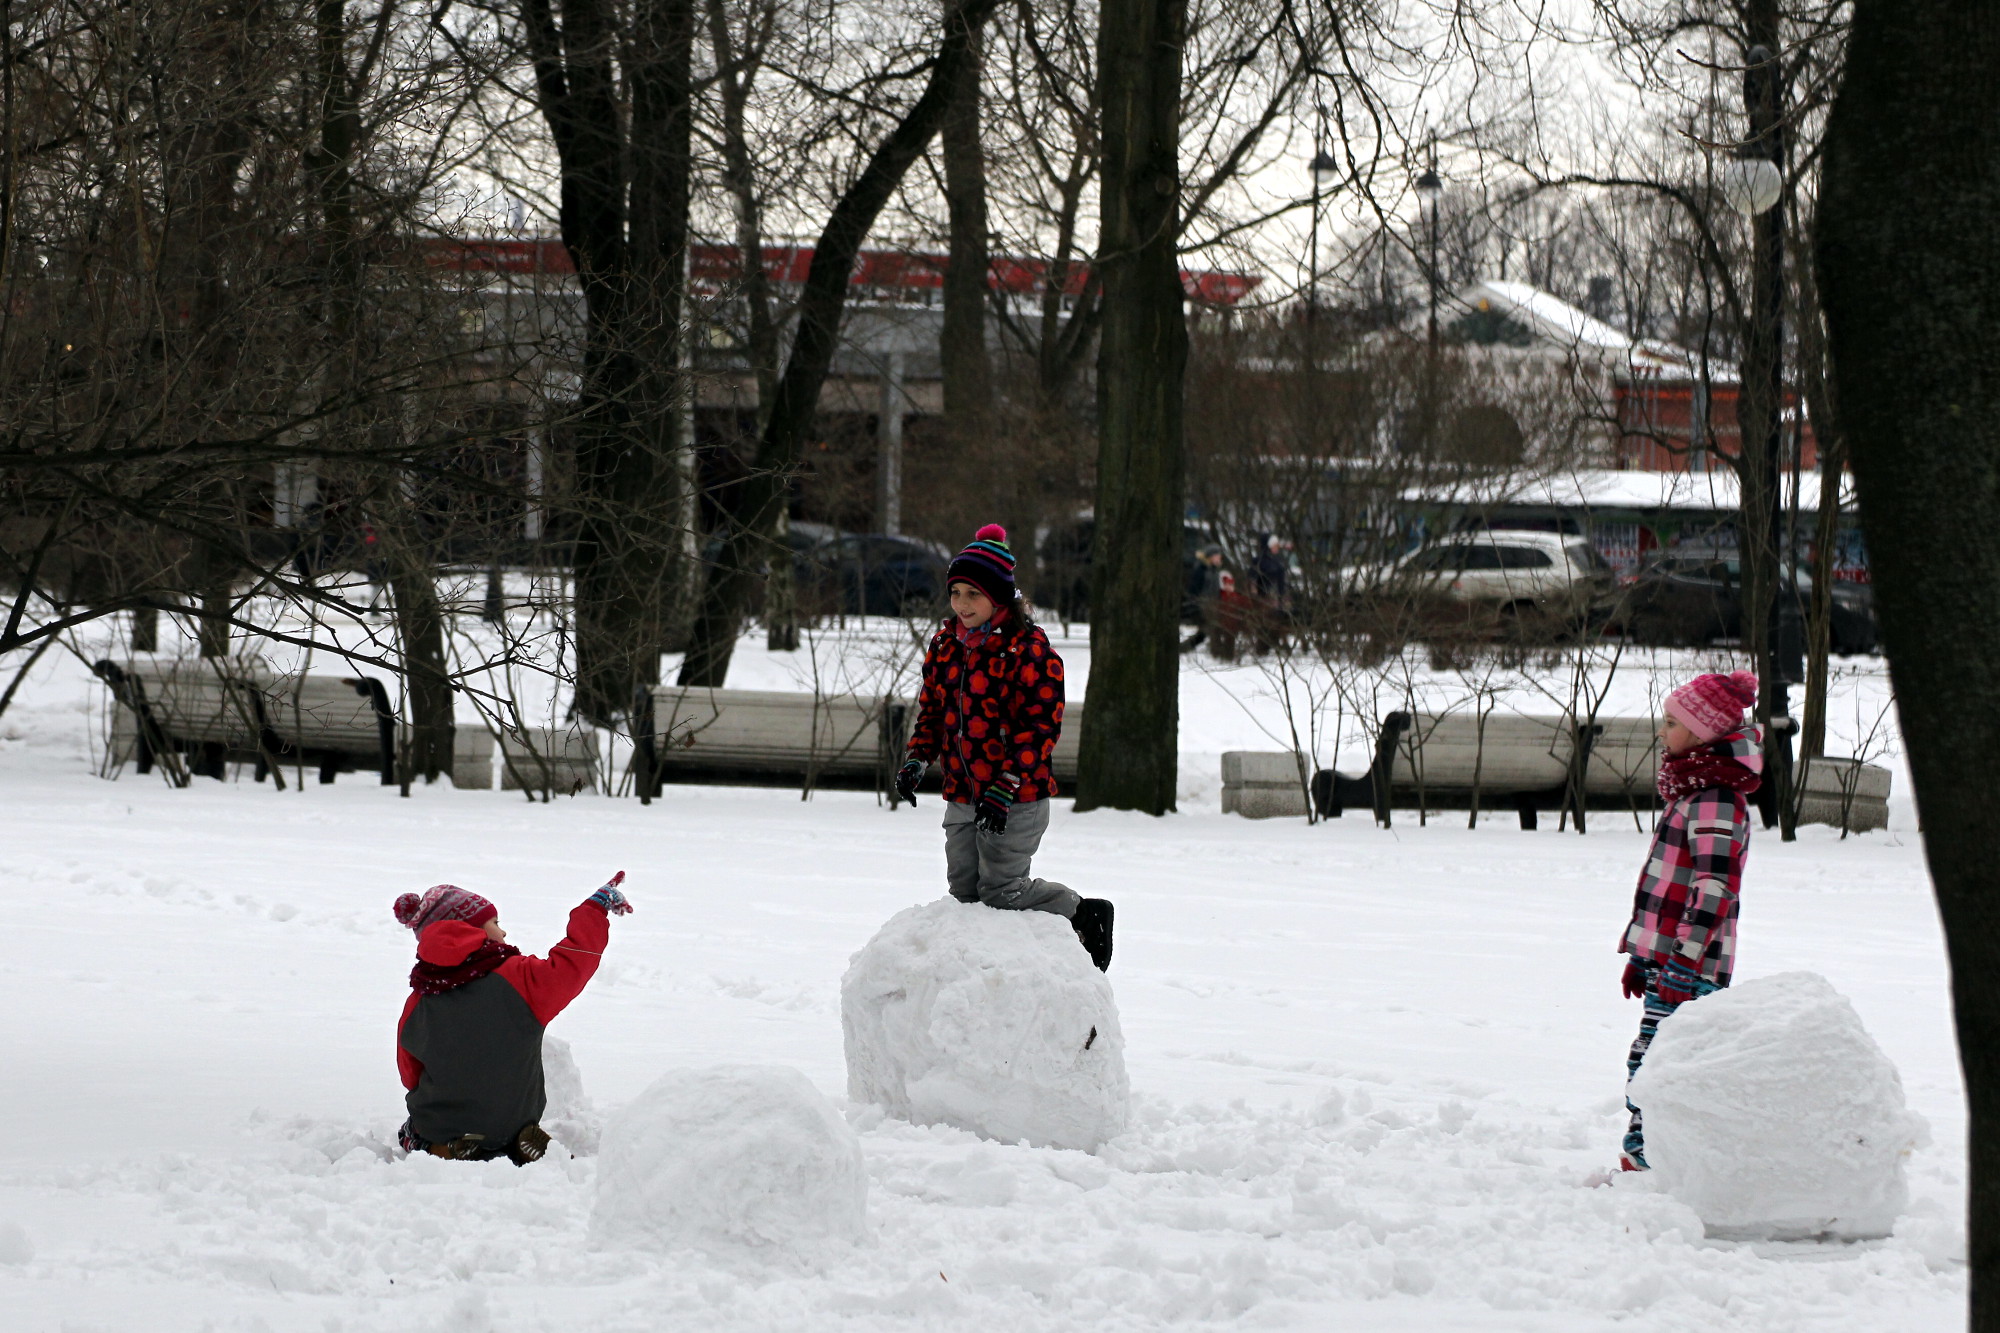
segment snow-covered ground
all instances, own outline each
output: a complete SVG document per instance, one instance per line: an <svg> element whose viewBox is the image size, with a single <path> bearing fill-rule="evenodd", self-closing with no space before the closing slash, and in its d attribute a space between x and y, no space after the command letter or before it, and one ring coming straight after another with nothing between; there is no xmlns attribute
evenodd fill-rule
<svg viewBox="0 0 2000 1333"><path fill-rule="evenodd" d="M847 1106L871 1175L869 1240L793 1254L737 1248L656 1252L592 1246L596 1159L558 1157L526 1170L387 1154L402 1109L392 1050L411 941L388 913L397 892L449 880L494 897L517 944L545 950L571 905L620 867L638 912L616 921L604 970L557 1024L600 1111L614 1109L678 1065L793 1065L836 1102L844 1089L838 986L849 957L896 911L943 891L937 803L889 813L867 795L674 786L653 806L589 796L536 805L515 794L420 787L408 801L360 776L282 793L244 780L171 790L155 776L94 776L103 700L74 656L51 652L0 724L0 896L10 933L0 971L0 1325L19 1330L1013 1329L1596 1330L1644 1322L1722 1330L1939 1330L1963 1320L1963 1110L1948 1008L1945 961L1899 765L1891 831L1843 840L1821 827L1756 842L1744 901L1742 977L1808 968L1831 979L1894 1060L1935 1141L1911 1160L1912 1207L1892 1240L1846 1245L1707 1242L1691 1212L1632 1178L1591 1184L1617 1155L1624 1054L1639 1013L1619 996L1616 942L1645 840L1627 817L1595 819L1586 838L1449 813L1380 830L1364 819L1250 822L1216 812L1215 755L1227 748L1268 749L1283 720L1268 671L1191 661L1183 680L1183 812L1166 818L1058 811L1037 870L1119 904L1116 990L1136 1104L1133 1127L1095 1155L1001 1145ZM1605 711L1634 713L1699 658L1666 654L1624 664ZM1874 727L1886 696L1879 662L1847 674L1833 727L1849 744ZM802 669L747 640L732 685L798 684ZM1064 640L1079 698L1089 653Z"/></svg>

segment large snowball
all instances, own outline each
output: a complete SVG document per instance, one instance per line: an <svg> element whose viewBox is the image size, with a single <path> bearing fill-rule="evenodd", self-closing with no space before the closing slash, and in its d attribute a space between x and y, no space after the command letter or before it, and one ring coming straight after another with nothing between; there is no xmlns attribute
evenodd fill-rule
<svg viewBox="0 0 2000 1333"><path fill-rule="evenodd" d="M581 1074L568 1043L559 1037L545 1034L543 1042L543 1064L547 1103L540 1122L545 1130L577 1157L592 1156L598 1151L602 1133L602 1118L584 1090Z"/></svg>
<svg viewBox="0 0 2000 1333"><path fill-rule="evenodd" d="M947 899L898 912L852 960L842 984L842 1013L850 1096L912 1121L957 1126L997 1140L1090 1151L1125 1128L1130 1100L1118 1016L1109 982L1093 965L1066 918L1037 911L1004 911Z"/></svg>
<svg viewBox="0 0 2000 1333"><path fill-rule="evenodd" d="M867 1176L859 1139L845 1120L799 1071L777 1066L723 1066L670 1071L612 1117L603 1134L591 1234L599 1243L698 1247L723 1242L793 1247L826 1239L857 1240L865 1235Z"/></svg>
<svg viewBox="0 0 2000 1333"><path fill-rule="evenodd" d="M1923 1119L1907 1109L1898 1070L1866 1031L1850 1003L1817 973L1792 972L1748 982L1689 1003L1663 1022L1629 1093L1643 1111L1647 1154L1654 1182L1699 1213L1711 1235L1739 1239L1887 1236L1907 1201L1905 1158L1929 1138Z"/></svg>

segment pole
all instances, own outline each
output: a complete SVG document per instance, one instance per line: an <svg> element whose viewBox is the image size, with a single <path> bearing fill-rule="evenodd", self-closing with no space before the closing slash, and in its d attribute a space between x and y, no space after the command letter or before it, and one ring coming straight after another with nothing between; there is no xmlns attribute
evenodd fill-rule
<svg viewBox="0 0 2000 1333"><path fill-rule="evenodd" d="M900 350L887 353L880 382L881 399L878 420L878 518L881 532L892 536L900 534L904 399L904 354Z"/></svg>
<svg viewBox="0 0 2000 1333"><path fill-rule="evenodd" d="M1752 218L1752 335L1747 344L1739 406L1745 406L1755 381L1756 396L1764 399L1754 420L1743 421L1746 453L1755 432L1758 454L1744 459L1757 489L1752 537L1758 549L1744 551L1746 576L1753 556L1761 568L1751 601L1743 631L1755 650L1760 681L1758 719L1764 730L1768 797L1763 802L1766 823L1777 822L1784 840L1794 838L1796 822L1791 796L1789 686L1778 651L1781 634L1789 646L1792 616L1787 614L1779 539L1782 528L1784 230L1786 210L1782 194L1777 204ZM1772 161L1782 173L1785 164L1778 48L1778 15L1775 0L1755 0L1750 15L1751 48L1745 75L1745 97L1750 131L1746 152Z"/></svg>

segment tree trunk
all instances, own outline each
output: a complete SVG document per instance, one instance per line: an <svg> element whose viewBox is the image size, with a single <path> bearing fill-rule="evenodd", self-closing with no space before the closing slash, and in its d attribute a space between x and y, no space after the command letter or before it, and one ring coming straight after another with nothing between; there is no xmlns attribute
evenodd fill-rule
<svg viewBox="0 0 2000 1333"><path fill-rule="evenodd" d="M454 699L447 669L443 615L429 562L399 544L389 552L391 586L409 704L410 733L405 784L417 776L430 783L451 770L454 742Z"/></svg>
<svg viewBox="0 0 2000 1333"><path fill-rule="evenodd" d="M854 260L874 220L909 168L922 155L938 129L961 81L977 75L968 36L994 8L998 0L961 0L962 23L948 17L938 54L922 94L883 142L835 206L819 237L801 296L791 350L751 470L730 513L724 553L708 581L678 680L682 686L723 686L741 623L757 584L755 565L764 563L778 507L787 501L791 477L833 355Z"/></svg>
<svg viewBox="0 0 2000 1333"><path fill-rule="evenodd" d="M623 129L613 59L617 14L607 0L565 0L559 27L549 0L520 0L523 25L534 67L537 103L550 129L560 166L560 231L579 276L585 309L583 365L574 425L576 712L593 723L613 724L633 706L635 688L656 680L668 596L661 567L676 543L671 529L674 461L671 423L661 421L659 378L649 375L643 349L657 351L657 338L679 336L667 327L661 304L677 285L662 256L677 228L685 245L685 215L646 219L644 244L628 246L626 235L628 168L644 178L647 204L672 212L675 189L668 181L676 154L674 102L676 35L692 33L687 0L649 0L635 19L634 118L661 136L634 154ZM643 274L635 302L635 267ZM669 301L678 322L678 295Z"/></svg>
<svg viewBox="0 0 2000 1333"><path fill-rule="evenodd" d="M1106 806L1164 814L1176 806L1181 528L1185 501L1182 420L1187 338L1177 252L1179 106L1186 0L1102 0L1097 48L1103 151L1099 255L1103 310L1097 388L1099 447L1090 619L1092 659L1080 747L1077 810Z"/></svg>
<svg viewBox="0 0 2000 1333"><path fill-rule="evenodd" d="M2000 790L2000 617L1966 610L1990 605L2000 567L2000 381L2000 158L1992 150L2000 125L2000 9L1970 0L1857 0L1844 80L1827 129L1818 234L1820 282L1840 411L1853 457L1881 624L1950 961L1957 1035L1968 1099L1970 1326L1973 1333L2000 1333L2000 992L1989 980L2000 965L2000 898L1992 883L2000 855L2000 824L1991 817L1991 793Z"/></svg>
<svg viewBox="0 0 2000 1333"><path fill-rule="evenodd" d="M989 261L985 169L981 140L981 31L974 26L964 34L972 53L973 70L956 88L940 131L948 212L949 254L943 285L943 307L939 346L941 365L943 406L948 434L959 448L983 443L991 427L992 384L986 340L986 309ZM947 21L966 26L962 11Z"/></svg>

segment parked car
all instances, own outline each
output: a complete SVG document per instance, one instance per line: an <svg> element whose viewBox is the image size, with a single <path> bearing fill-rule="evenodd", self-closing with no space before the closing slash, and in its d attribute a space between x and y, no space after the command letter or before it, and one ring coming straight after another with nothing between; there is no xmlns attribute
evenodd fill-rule
<svg viewBox="0 0 2000 1333"><path fill-rule="evenodd" d="M1615 571L1584 537L1559 533L1502 530L1451 534L1382 567L1349 567L1343 584L1356 594L1435 599L1469 610L1494 614L1503 630L1537 618L1566 627L1580 627L1601 615L1610 605L1616 588Z"/></svg>
<svg viewBox="0 0 2000 1333"><path fill-rule="evenodd" d="M813 553L820 582L830 590L833 603L842 613L924 618L934 613L942 615L946 600L947 554L932 545L909 537L884 534L843 534L821 545Z"/></svg>
<svg viewBox="0 0 2000 1333"><path fill-rule="evenodd" d="M1625 590L1615 619L1635 642L1665 646L1694 646L1741 635L1741 573L1739 557L1732 551L1670 551L1647 562ZM1873 652L1877 645L1877 631L1870 586L1836 581L1832 588L1831 647L1836 654L1849 655ZM1784 594L1796 598L1803 613L1810 604L1811 574L1799 569L1783 579Z"/></svg>
<svg viewBox="0 0 2000 1333"><path fill-rule="evenodd" d="M1036 601L1055 610L1065 621L1088 621L1091 572L1091 551L1095 529L1095 518L1084 518L1053 527L1039 544L1040 571L1038 581L1032 595ZM1182 525L1181 586L1189 591L1198 587L1201 580L1196 553L1203 546L1217 541L1212 532L1197 525ZM1196 598L1191 593L1184 595L1181 616L1183 623L1195 623L1200 619Z"/></svg>

